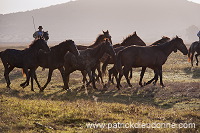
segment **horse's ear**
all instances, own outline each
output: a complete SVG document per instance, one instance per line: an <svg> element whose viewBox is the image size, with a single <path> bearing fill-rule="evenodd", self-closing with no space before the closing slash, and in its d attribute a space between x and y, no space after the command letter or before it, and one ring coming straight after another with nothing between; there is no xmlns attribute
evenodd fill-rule
<svg viewBox="0 0 200 133"><path fill-rule="evenodd" d="M106 33L102 30L102 31L104 34Z"/></svg>
<svg viewBox="0 0 200 133"><path fill-rule="evenodd" d="M176 38L180 38L177 36L176 34Z"/></svg>
<svg viewBox="0 0 200 133"><path fill-rule="evenodd" d="M109 33L108 29L106 32Z"/></svg>
<svg viewBox="0 0 200 133"><path fill-rule="evenodd" d="M134 34L137 34L135 30Z"/></svg>

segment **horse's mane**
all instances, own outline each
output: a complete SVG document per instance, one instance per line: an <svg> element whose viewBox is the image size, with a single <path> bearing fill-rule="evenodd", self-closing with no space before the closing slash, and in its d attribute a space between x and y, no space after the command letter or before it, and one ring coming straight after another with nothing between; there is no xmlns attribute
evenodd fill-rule
<svg viewBox="0 0 200 133"><path fill-rule="evenodd" d="M35 38L29 46L29 48L33 47L33 46L37 45L38 41L40 38L37 38L36 40Z"/></svg>
<svg viewBox="0 0 200 133"><path fill-rule="evenodd" d="M135 35L136 35L135 32L133 34L129 35L124 39L123 40L121 44L122 44L129 40Z"/></svg>
<svg viewBox="0 0 200 133"><path fill-rule="evenodd" d="M93 47L98 45L98 43L102 38L103 36L104 38L104 34L99 34L94 43L88 47Z"/></svg>
<svg viewBox="0 0 200 133"><path fill-rule="evenodd" d="M165 41L163 40L169 39L171 39L167 37L163 37L159 40L158 40L149 46L155 45L159 45L163 43L166 43L162 41Z"/></svg>
<svg viewBox="0 0 200 133"><path fill-rule="evenodd" d="M51 47L51 49L60 49L60 47L63 47L61 46L65 45L65 43L67 43L73 40L66 40L62 42L57 45Z"/></svg>

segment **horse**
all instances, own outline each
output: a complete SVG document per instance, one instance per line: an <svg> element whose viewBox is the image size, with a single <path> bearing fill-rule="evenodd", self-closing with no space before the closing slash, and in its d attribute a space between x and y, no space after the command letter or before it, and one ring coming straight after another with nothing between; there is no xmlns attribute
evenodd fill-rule
<svg viewBox="0 0 200 133"><path fill-rule="evenodd" d="M91 45L89 46L81 45L77 45L78 50L84 50L88 48L93 48L97 46L103 42L106 40L104 39L109 39L109 40L111 43L112 44L111 34L110 36L108 29L107 31L103 31L102 29L103 34L101 34L97 37L95 42ZM100 61L99 64L97 64L96 68L98 72L98 76L97 74L96 77L98 80L100 77L102 84L103 82L102 73L100 69ZM82 73L83 75L83 82L87 81L87 80L84 73Z"/></svg>
<svg viewBox="0 0 200 133"><path fill-rule="evenodd" d="M62 76L63 82L65 82L64 71L64 56L68 51L77 56L80 54L78 50L74 41L70 40L66 40L50 48L50 52L46 53L45 51L41 51L40 49L38 56L38 64L43 68L49 68L48 78L44 86L42 87L37 86L40 88L40 92L43 92L44 90L47 86L51 80L52 74L55 69L58 69L60 72ZM23 85L27 83L28 82L25 82L21 84L21 86L25 86ZM36 82L38 82L37 80Z"/></svg>
<svg viewBox="0 0 200 133"><path fill-rule="evenodd" d="M197 57L200 55L200 45L199 41L195 41L197 42L193 42L191 45L189 49L188 56L188 61L191 62L192 67L193 65L193 59L195 51L197 54L195 54L195 56L197 63L196 61L196 66L198 66L198 62L199 62Z"/></svg>
<svg viewBox="0 0 200 133"><path fill-rule="evenodd" d="M65 89L69 89L69 85L68 87L70 73L75 72L73 71L78 70L82 72L86 72L88 75L90 79L91 80L87 83L87 87L92 81L93 88L96 89L97 89L95 85L94 76L94 72L99 62L99 59L106 53L110 55L114 58L115 57L115 53L113 49L113 47L111 43L107 38L104 42L93 48L89 48L85 50L81 50L80 52L80 56L76 57L72 54L68 52L65 56L64 59L65 76L67 77L67 81L65 84Z"/></svg>
<svg viewBox="0 0 200 133"><path fill-rule="evenodd" d="M9 73L16 67L18 68L22 68L24 73L26 74L26 80L30 79L28 78L31 76L35 78L34 76L34 72L38 66L38 62L37 57L38 54L40 49L45 51L47 52L51 51L50 50L45 40L41 37L39 38L34 40L29 46L30 47L23 50L10 49L6 49L5 51L0 52L0 57L4 66L5 70L4 71L4 75L7 85L8 88L10 88L10 84L11 84L9 77ZM33 82L31 79L31 90L34 91L33 88ZM28 72L28 69L30 69L30 72ZM30 76L29 75L30 73Z"/></svg>
<svg viewBox="0 0 200 133"><path fill-rule="evenodd" d="M120 89L121 83L120 85L120 81L123 75L124 75L129 86L131 87L130 81L128 77L128 73L132 67L136 68L137 67L147 67L153 69L156 74L156 75L154 78L147 82L147 84L149 84L153 81L155 80L156 81L158 80L158 76L160 76L160 84L163 88L164 86L162 79L162 65L165 64L166 61L168 57L173 51L176 52L177 52L177 50L181 51L184 55L188 55L188 51L182 39L177 36L170 41L160 45L156 46L149 46L145 47L139 46L131 46L124 49L117 53L117 59L115 65L116 68L119 73L119 77L117 80L117 88ZM139 75L142 77L143 77L143 75ZM124 66L123 70L122 67L122 66Z"/></svg>
<svg viewBox="0 0 200 133"><path fill-rule="evenodd" d="M117 81L117 77L118 73L114 66L112 68L108 70L109 77L108 84L110 84L110 82L114 84L114 77ZM163 36L162 38L157 41L156 41L149 46L159 45L163 43L167 42L171 39L169 37ZM109 62L110 61L105 61L102 68L102 72L105 73L105 69ZM122 46L114 49L117 54L119 51L124 49L125 47ZM129 80L130 79L132 78L132 70L131 68ZM144 73L146 69L145 68L141 69L144 70L140 73ZM142 87L141 81L142 83L142 78L139 83ZM113 63L115 62L110 62Z"/></svg>
<svg viewBox="0 0 200 133"><path fill-rule="evenodd" d="M147 46L146 45L142 39L137 35L136 30L135 32L127 37L120 43L113 45L114 50L116 53L121 50L125 48L126 47L133 45L143 46ZM110 64L114 64L114 60L109 56L105 55L104 56L101 60L102 63L103 61L102 70L103 74L105 73L107 65Z"/></svg>
<svg viewBox="0 0 200 133"><path fill-rule="evenodd" d="M49 34L48 31L44 31L46 32L43 32L43 36L42 36L47 42L49 38Z"/></svg>

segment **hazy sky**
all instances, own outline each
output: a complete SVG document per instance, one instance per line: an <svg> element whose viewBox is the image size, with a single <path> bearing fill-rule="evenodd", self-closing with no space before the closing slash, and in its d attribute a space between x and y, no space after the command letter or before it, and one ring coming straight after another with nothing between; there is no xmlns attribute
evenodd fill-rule
<svg viewBox="0 0 200 133"><path fill-rule="evenodd" d="M63 3L68 2L73 0L0 0L0 14L6 14L16 12L31 10L49 6ZM189 0L187 1L192 1L200 4L200 0Z"/></svg>

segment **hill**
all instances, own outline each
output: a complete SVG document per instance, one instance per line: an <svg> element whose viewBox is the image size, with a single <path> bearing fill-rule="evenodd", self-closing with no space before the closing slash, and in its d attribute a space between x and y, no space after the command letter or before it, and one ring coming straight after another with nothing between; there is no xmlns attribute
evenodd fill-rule
<svg viewBox="0 0 200 133"><path fill-rule="evenodd" d="M114 42L118 42L128 35L137 30L138 35L146 42L151 42L159 39L163 35L171 37L177 34L187 40L188 40L188 34L186 29L191 26L199 26L200 16L197 14L200 9L200 5L184 0L152 0L150 1L142 0L78 0L62 4L25 12L13 13L12 14L0 15L0 42L29 42L33 39L32 35L34 31L32 16L34 16L35 20L36 28L40 25L44 26L44 30L48 30L50 34L50 42L57 41L62 41L65 39L74 39L78 43L84 43L94 41L97 35L103 30L109 30L113 38ZM197 39L196 34L198 28L192 31L195 37L188 41L193 41Z"/></svg>

